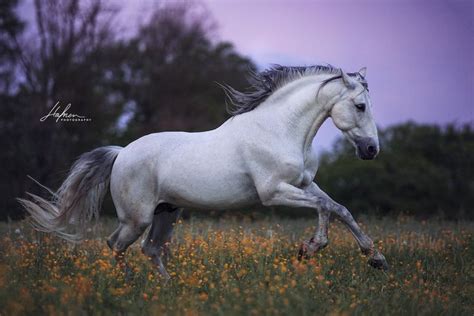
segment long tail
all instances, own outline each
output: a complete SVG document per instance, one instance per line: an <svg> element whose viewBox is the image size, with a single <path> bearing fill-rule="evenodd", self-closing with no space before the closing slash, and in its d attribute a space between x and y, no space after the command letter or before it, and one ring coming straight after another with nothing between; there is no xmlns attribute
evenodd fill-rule
<svg viewBox="0 0 474 316"><path fill-rule="evenodd" d="M98 148L86 153L82 154L72 166L67 178L55 193L51 190L37 182L40 186L46 189L51 195L51 200L44 199L34 194L26 193L30 196L31 200L23 199L18 199L26 211L31 215L29 219L32 225L39 231L54 233L63 238L70 241L80 241L82 238L85 224L94 217L98 218L103 199L108 189L112 167L116 158L122 147L114 146L107 146ZM67 227L68 229L71 223L78 228L74 233L67 233Z"/></svg>

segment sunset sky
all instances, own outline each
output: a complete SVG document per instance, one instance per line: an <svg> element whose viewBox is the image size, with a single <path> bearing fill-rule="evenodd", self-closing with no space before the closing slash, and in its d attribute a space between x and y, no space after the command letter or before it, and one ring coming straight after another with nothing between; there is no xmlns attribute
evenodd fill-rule
<svg viewBox="0 0 474 316"><path fill-rule="evenodd" d="M382 127L409 120L431 123L462 122L474 122L474 2L470 0L380 0L274 1L252 0L204 0L204 4L217 22L216 36L220 39L232 42L240 53L251 57L262 70L274 63L285 65L310 65L320 63L329 63L350 72L365 66L369 69L367 75L376 121ZM121 18L131 24L158 2L151 0L125 1L114 0L123 7ZM326 123L316 138L317 143L327 148L339 133L331 123ZM25 0L22 6L24 15L31 15L30 7L32 0Z"/></svg>
<svg viewBox="0 0 474 316"><path fill-rule="evenodd" d="M354 72L363 66L369 67L367 76L376 120L383 127L408 120L437 123L474 121L474 2L453 0L396 1L223 1L208 0L207 5L217 20L221 38L232 41L239 51L250 56L263 68L272 63L288 65L310 65L316 63L326 62ZM316 138L326 148L339 133L334 126L326 123Z"/></svg>

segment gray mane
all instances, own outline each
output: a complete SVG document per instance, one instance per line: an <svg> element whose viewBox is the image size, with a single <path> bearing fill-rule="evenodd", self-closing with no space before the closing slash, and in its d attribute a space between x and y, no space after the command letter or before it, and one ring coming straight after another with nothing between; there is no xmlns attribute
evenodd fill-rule
<svg viewBox="0 0 474 316"><path fill-rule="evenodd" d="M228 113L233 116L251 111L264 101L274 92L279 88L290 82L302 77L317 74L335 74L336 76L325 81L323 86L333 80L341 78L341 70L330 65L318 65L303 67L289 66L273 65L272 67L260 73L250 72L249 78L250 86L247 91L243 92L237 90L228 85L220 85L223 89L229 102L226 102ZM358 73L348 73L349 76L356 77L364 86L367 90L367 83L363 77Z"/></svg>

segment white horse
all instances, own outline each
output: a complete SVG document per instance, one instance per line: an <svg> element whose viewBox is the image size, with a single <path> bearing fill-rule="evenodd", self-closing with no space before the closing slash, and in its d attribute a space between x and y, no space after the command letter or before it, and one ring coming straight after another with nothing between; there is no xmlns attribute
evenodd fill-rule
<svg viewBox="0 0 474 316"><path fill-rule="evenodd" d="M97 215L109 184L120 225L110 236L107 243L114 251L119 262L123 262L124 251L151 225L149 233L142 245L143 252L150 257L164 278L169 278L162 261L175 222L183 207L210 209L228 209L260 203L266 206L281 206L314 208L319 214L319 221L315 235L301 246L299 257L310 256L327 245L329 217L333 213L349 228L363 253L369 256L369 265L386 270L387 264L383 255L375 249L373 241L364 233L346 208L334 201L313 182L318 166L318 159L312 148L312 141L323 122L329 117L355 147L357 155L363 159L373 159L379 151L377 130L372 115L372 109L365 78L366 68L362 68L359 72L347 74L340 69L329 66L291 67L276 66L259 74L253 74L253 91L246 93L239 92L228 86L223 87L233 106L232 117L216 129L199 133L169 132L149 134L123 148L114 146L101 147L81 155L72 167L68 176L57 192L50 191L54 198L49 201L31 193L32 201L21 199L21 203L31 215L31 221L38 230L55 233L69 240L81 239L81 233L67 233L66 229L72 224L82 228L87 220Z"/></svg>

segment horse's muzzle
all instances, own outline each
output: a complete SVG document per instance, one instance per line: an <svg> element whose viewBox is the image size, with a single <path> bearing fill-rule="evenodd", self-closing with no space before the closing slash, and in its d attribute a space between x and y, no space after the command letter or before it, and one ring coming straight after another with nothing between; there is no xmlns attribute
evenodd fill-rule
<svg viewBox="0 0 474 316"><path fill-rule="evenodd" d="M369 160L374 159L377 155L379 151L379 148L377 142L373 139L369 137L365 137L367 138L358 138L356 141L356 153L358 157L364 160Z"/></svg>

